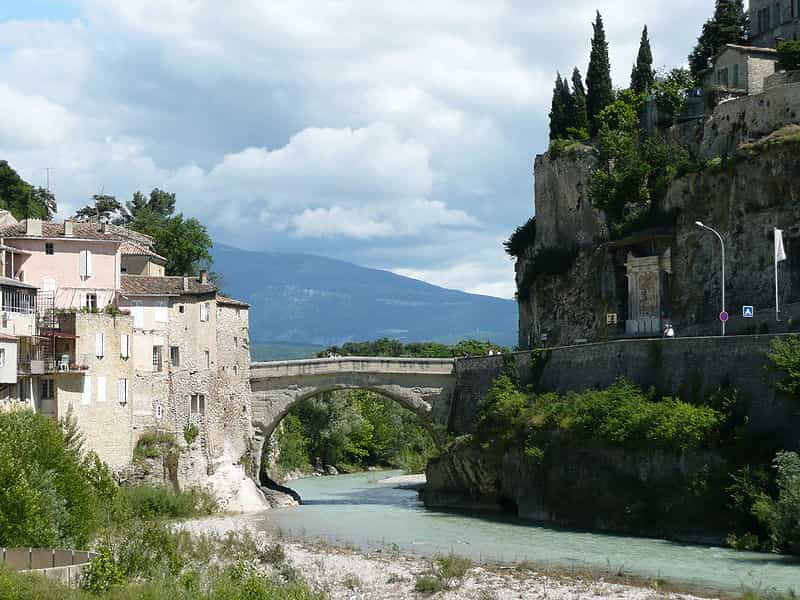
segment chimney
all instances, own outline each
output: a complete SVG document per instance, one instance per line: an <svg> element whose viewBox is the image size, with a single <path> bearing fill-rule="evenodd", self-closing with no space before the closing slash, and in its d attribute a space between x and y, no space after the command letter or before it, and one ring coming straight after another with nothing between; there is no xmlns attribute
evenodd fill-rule
<svg viewBox="0 0 800 600"><path fill-rule="evenodd" d="M26 235L31 236L42 236L42 223L41 219L25 219L26 227Z"/></svg>
<svg viewBox="0 0 800 600"><path fill-rule="evenodd" d="M64 237L73 237L74 233L73 227L74 223L72 219L66 219L64 222Z"/></svg>
<svg viewBox="0 0 800 600"><path fill-rule="evenodd" d="M207 275L207 271L205 270L201 270L200 273L199 280L200 284L204 284L203 285L207 284L208 280Z"/></svg>
<svg viewBox="0 0 800 600"><path fill-rule="evenodd" d="M183 290L185 291L189 291L189 278L188 276L184 276L183 279Z"/></svg>

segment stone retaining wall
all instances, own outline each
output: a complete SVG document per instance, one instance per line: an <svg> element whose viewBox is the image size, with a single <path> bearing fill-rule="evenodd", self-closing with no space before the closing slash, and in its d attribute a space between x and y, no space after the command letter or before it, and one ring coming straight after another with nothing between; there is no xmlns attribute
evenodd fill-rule
<svg viewBox="0 0 800 600"><path fill-rule="evenodd" d="M730 386L738 389L746 405L752 426L755 430L780 435L787 448L797 447L800 439L800 403L775 390L774 383L781 376L766 369L768 355L775 334L719 337L625 340L548 349L538 364L531 365L531 352L514 353L514 357L523 383L533 385L537 391L567 392L611 385L616 379L623 377L645 389L654 388L659 395L676 395L687 400L697 400L718 388ZM456 364L457 380L449 424L452 433L460 434L472 430L479 403L503 368L503 356L486 356L458 360Z"/></svg>

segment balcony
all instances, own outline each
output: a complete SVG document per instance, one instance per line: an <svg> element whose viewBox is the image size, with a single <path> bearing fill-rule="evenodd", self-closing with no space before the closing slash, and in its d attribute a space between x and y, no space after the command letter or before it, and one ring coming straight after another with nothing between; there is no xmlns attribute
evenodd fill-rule
<svg viewBox="0 0 800 600"><path fill-rule="evenodd" d="M23 338L19 339L18 358L18 371L20 375L39 375L59 373L81 373L88 370L90 356L85 354L75 354L75 336L65 337L66 333L54 336L39 336L31 338Z"/></svg>

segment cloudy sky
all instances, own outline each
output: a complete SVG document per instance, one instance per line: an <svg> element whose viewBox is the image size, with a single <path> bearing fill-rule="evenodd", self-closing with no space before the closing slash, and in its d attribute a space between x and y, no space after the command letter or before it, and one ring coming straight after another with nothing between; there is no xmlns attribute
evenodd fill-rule
<svg viewBox="0 0 800 600"><path fill-rule="evenodd" d="M395 271L447 287L511 298L514 270L500 242L533 211L532 157L547 145L547 116L555 71L570 72L574 64L585 72L595 8L604 13L616 84L626 86L643 24L649 25L656 65L682 65L704 19L713 11L713 0L634 1L442 0L387 2L363 0L0 0L0 157L7 160L30 182L43 185L48 167L63 218L101 190L127 200L135 190L157 187L178 193L178 209L207 223L216 241L250 249L310 252Z"/></svg>

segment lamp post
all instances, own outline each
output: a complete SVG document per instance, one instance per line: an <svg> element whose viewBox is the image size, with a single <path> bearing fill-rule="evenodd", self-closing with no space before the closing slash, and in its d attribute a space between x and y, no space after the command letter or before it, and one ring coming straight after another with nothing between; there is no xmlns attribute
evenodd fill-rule
<svg viewBox="0 0 800 600"><path fill-rule="evenodd" d="M722 279L721 283L722 295L722 312L720 316L722 317L722 313L726 313L725 304L725 248L724 241L719 232L697 220L695 224L699 227L714 233L719 240L721 245L721 269ZM722 319L722 335L725 336L726 322Z"/></svg>

